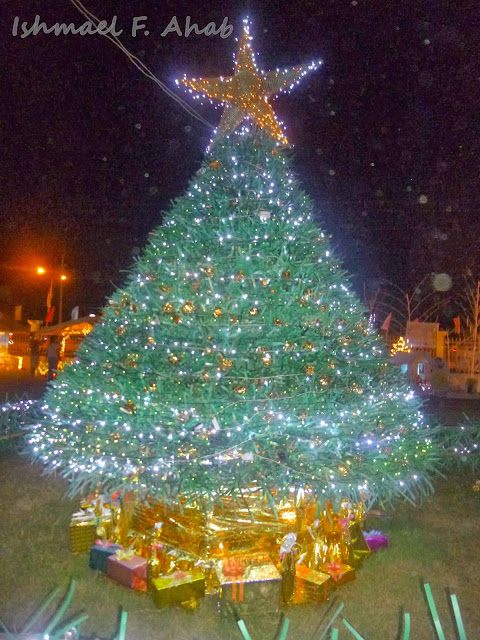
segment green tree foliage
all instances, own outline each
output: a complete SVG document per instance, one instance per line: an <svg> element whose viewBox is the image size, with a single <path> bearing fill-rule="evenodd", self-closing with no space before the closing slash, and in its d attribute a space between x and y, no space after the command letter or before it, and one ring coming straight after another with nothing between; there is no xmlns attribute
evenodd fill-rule
<svg viewBox="0 0 480 640"><path fill-rule="evenodd" d="M289 155L265 135L248 133L217 139L185 194L173 204L162 225L154 231L123 288L114 293L101 322L81 345L76 362L59 375L46 394L43 420L39 421L30 440L33 453L50 468L71 477L73 493L100 482L108 489L135 488L171 502L179 497L212 499L222 494L256 488L263 498L286 495L295 488L321 498L376 499L383 503L401 495L411 499L426 490L436 457L430 430L422 421L417 400L389 359L385 345L368 323L366 310L351 290L341 264L332 254L329 238L314 221L312 204L293 175Z"/></svg>

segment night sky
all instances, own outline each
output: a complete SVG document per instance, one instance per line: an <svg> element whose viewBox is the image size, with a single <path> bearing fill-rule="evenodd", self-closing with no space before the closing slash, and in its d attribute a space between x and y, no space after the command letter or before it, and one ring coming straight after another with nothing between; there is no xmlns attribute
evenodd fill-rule
<svg viewBox="0 0 480 640"><path fill-rule="evenodd" d="M467 267L476 269L480 232L479 157L480 107L478 3L446 0L387 2L380 0L315 0L199 3L150 0L83 0L86 7L109 22L115 14L123 43L172 89L177 91L175 80L185 73L191 76L231 74L235 37L247 12L253 22L254 47L259 66L265 70L321 59L324 64L289 95L280 97L272 103L295 147L297 173L316 204L318 218L333 237L360 294L363 282L386 276L402 287L410 287L430 272L448 272L456 282ZM2 0L0 4L0 75L3 95L0 105L1 166L0 179L0 310L22 303L28 317L43 317L47 284L33 273L37 264L56 266L63 251L70 279L66 287L66 317L74 305L80 305L81 314L95 312L123 279L124 273L173 198L181 195L199 164L212 132L137 71L121 52L102 36L41 34L23 39L11 35L15 15L32 25L37 13L50 26L57 22L82 24L85 20L68 0ZM235 28L232 37L160 35L174 15L183 29L187 14L202 27L212 20L219 25L226 16ZM177 92L214 126L222 113L191 99L182 89ZM130 37L133 16L146 15L150 36Z"/></svg>

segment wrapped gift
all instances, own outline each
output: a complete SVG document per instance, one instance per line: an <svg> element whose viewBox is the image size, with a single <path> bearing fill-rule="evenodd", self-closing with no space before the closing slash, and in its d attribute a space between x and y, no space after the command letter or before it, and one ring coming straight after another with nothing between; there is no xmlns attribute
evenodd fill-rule
<svg viewBox="0 0 480 640"><path fill-rule="evenodd" d="M107 573L108 569L108 557L116 553L117 550L121 549L120 545L116 545L109 541L96 540L95 544L90 549L89 567L95 570Z"/></svg>
<svg viewBox="0 0 480 640"><path fill-rule="evenodd" d="M320 569L331 577L331 582L332 586L337 587L348 583L356 579L355 569L348 565L334 561L333 561L319 567Z"/></svg>
<svg viewBox="0 0 480 640"><path fill-rule="evenodd" d="M312 569L302 564L297 564L296 568L295 583L295 591L292 598L288 603L295 604L306 603L310 602L317 603L328 600L328 590L332 583L332 579L330 575L326 573Z"/></svg>
<svg viewBox="0 0 480 640"><path fill-rule="evenodd" d="M273 612L278 609L281 602L282 578L274 563L266 555L260 554L265 564L258 564L256 556L236 557L215 561L215 568L218 580L221 585L218 594L219 609L221 614L228 614L231 603L236 605L241 615L252 613L263 607L268 607L269 611Z"/></svg>
<svg viewBox="0 0 480 640"><path fill-rule="evenodd" d="M350 540L349 551L348 564L352 566L357 566L367 557L371 554L371 550L364 536L364 534L359 523L355 522L350 525L349 530Z"/></svg>
<svg viewBox="0 0 480 640"><path fill-rule="evenodd" d="M108 566L107 571L108 577L120 584L132 589L143 591L147 591L147 560L139 556L134 555L133 551L125 551L119 548L114 555L108 556L107 560Z"/></svg>
<svg viewBox="0 0 480 640"><path fill-rule="evenodd" d="M190 571L186 572L179 571L173 574L161 576L152 579L152 589L154 602L158 608L174 605L181 605L202 598L205 594L205 578L203 573L199 568L195 568Z"/></svg>
<svg viewBox="0 0 480 640"><path fill-rule="evenodd" d="M371 551L376 551L381 548L385 548L388 547L388 537L379 531L375 530L370 530L372 531L364 533L365 540L368 546Z"/></svg>
<svg viewBox="0 0 480 640"><path fill-rule="evenodd" d="M71 553L88 553L90 549L95 542L96 536L97 521L96 516L92 513L85 513L81 512L73 515L70 524L69 533L70 547Z"/></svg>

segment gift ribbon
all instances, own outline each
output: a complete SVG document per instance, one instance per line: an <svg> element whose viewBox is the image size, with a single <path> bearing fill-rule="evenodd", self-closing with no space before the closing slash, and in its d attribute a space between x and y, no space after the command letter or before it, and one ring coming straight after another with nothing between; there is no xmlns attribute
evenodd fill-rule
<svg viewBox="0 0 480 640"><path fill-rule="evenodd" d="M107 548L115 545L116 544L109 540L104 541L100 539L96 540L95 539L95 544L99 546Z"/></svg>
<svg viewBox="0 0 480 640"><path fill-rule="evenodd" d="M136 552L132 549L124 550L126 549L117 549L115 553L115 556L118 561L130 560L134 557L135 553Z"/></svg>
<svg viewBox="0 0 480 640"><path fill-rule="evenodd" d="M349 524L350 526L350 521L354 519L354 516L350 513L347 518L341 518L337 521L342 527L344 533L348 535Z"/></svg>
<svg viewBox="0 0 480 640"><path fill-rule="evenodd" d="M237 561L233 559L231 559L224 564L222 570L225 577L230 577L232 580L232 602L237 601L237 581L239 586L238 591L238 602L243 602L244 594L244 587L243 576L245 571L245 567Z"/></svg>
<svg viewBox="0 0 480 640"><path fill-rule="evenodd" d="M336 582L340 579L341 579L343 575L343 571L341 566L340 563L336 562L330 562L327 566L328 572L332 579Z"/></svg>

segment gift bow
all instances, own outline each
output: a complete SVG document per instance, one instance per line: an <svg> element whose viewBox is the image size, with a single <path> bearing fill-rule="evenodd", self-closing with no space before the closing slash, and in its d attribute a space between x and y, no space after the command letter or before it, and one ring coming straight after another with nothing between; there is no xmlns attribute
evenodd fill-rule
<svg viewBox="0 0 480 640"><path fill-rule="evenodd" d="M109 547L114 546L114 544L111 540L107 540L105 541L100 539L96 539L98 540L95 540L95 544L99 546L108 548Z"/></svg>
<svg viewBox="0 0 480 640"><path fill-rule="evenodd" d="M136 552L132 549L117 549L115 553L115 556L118 561L129 560L130 560L134 557L135 553Z"/></svg>
<svg viewBox="0 0 480 640"><path fill-rule="evenodd" d="M350 526L350 521L354 519L354 518L353 514L349 514L346 518L339 518L338 523L342 526L344 534L348 534L349 524Z"/></svg>
<svg viewBox="0 0 480 640"><path fill-rule="evenodd" d="M245 567L239 562L236 560L232 559L223 564L223 572L224 576L229 576L229 577L233 576L238 577L243 575L245 571Z"/></svg>
<svg viewBox="0 0 480 640"><path fill-rule="evenodd" d="M343 577L343 572L341 564L337 562L331 561L327 566L328 572L332 579L336 582Z"/></svg>

